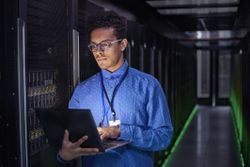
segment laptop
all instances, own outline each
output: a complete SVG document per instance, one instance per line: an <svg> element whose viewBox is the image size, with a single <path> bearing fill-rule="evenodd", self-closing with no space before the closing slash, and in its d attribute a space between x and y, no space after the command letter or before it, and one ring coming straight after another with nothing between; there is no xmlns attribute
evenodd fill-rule
<svg viewBox="0 0 250 167"><path fill-rule="evenodd" d="M131 142L130 141L118 140L111 140L101 141L97 128L90 110L88 109L68 109L67 111L63 110L43 109L36 109L37 114L44 131L49 143L58 149L60 149L62 145L63 138L65 129L68 129L69 133L69 139L71 142L75 142L83 136L87 135L88 139L82 143L81 147L86 148L98 148L100 152L105 152L125 145Z"/></svg>

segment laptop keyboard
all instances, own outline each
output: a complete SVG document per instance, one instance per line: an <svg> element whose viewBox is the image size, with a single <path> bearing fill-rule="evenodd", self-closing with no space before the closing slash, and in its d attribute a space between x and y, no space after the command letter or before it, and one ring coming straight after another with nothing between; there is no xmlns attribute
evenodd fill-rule
<svg viewBox="0 0 250 167"><path fill-rule="evenodd" d="M106 149L117 145L117 143L115 142L103 142L103 146L105 150Z"/></svg>

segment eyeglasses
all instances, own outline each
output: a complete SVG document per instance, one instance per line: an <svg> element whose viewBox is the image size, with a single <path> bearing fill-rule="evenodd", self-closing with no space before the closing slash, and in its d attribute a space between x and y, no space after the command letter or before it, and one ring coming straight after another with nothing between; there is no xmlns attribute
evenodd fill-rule
<svg viewBox="0 0 250 167"><path fill-rule="evenodd" d="M119 42L123 39L117 39L119 40L109 41L103 41L97 44L89 44L88 47L91 52L102 51L102 52L106 50L112 46L112 44L117 43L115 42Z"/></svg>

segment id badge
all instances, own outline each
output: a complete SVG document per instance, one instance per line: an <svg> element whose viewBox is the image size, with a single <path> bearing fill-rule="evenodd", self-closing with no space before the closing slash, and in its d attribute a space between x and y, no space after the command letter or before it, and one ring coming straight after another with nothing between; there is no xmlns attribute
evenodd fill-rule
<svg viewBox="0 0 250 167"><path fill-rule="evenodd" d="M116 121L111 120L113 121L109 121L109 126L119 126L120 124L120 120L114 120Z"/></svg>

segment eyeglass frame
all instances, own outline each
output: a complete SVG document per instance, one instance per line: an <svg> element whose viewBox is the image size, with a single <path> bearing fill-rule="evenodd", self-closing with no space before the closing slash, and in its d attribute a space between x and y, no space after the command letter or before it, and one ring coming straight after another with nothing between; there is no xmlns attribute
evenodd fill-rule
<svg viewBox="0 0 250 167"><path fill-rule="evenodd" d="M116 39L118 40L110 41L106 40L101 42L97 44L90 44L89 43L88 48L91 52L102 51L103 52L111 47L114 43L122 41L124 39ZM103 49L103 47L102 49L100 44L104 42L107 42L108 44L107 48ZM93 46L95 47L93 48L97 50L94 50L90 48Z"/></svg>

